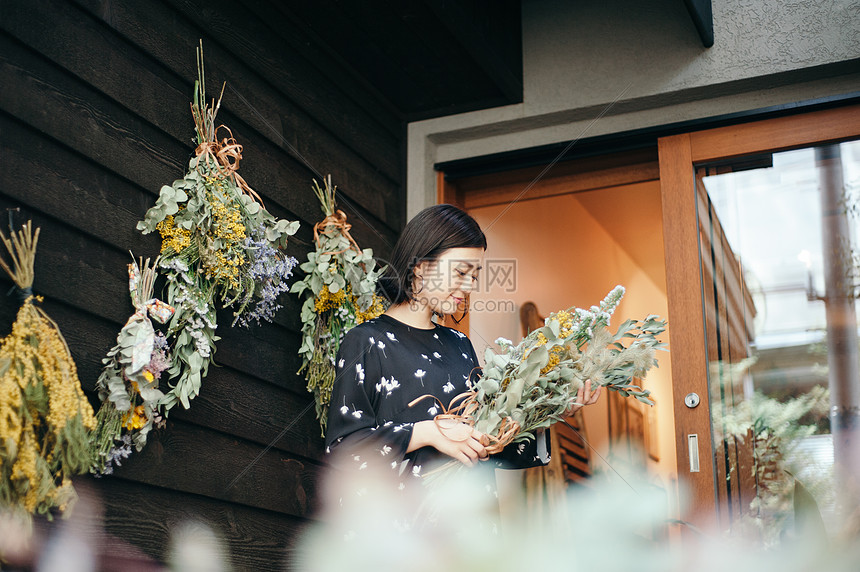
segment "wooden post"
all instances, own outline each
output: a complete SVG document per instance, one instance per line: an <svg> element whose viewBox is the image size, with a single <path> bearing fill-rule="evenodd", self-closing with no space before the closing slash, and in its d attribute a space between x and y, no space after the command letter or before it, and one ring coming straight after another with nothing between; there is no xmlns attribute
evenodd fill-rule
<svg viewBox="0 0 860 572"><path fill-rule="evenodd" d="M716 509L713 454L711 435L706 346L699 252L699 230L697 221L696 186L691 150L691 138L688 133L659 139L658 143L660 171L664 242L667 246L666 259L666 277L671 344L670 353L673 389L672 396L675 423L678 478L685 486L689 499L681 518L698 526L708 528L716 522ZM685 395L696 392L702 401L696 408L685 406Z"/></svg>
<svg viewBox="0 0 860 572"><path fill-rule="evenodd" d="M837 502L844 512L852 511L860 500L858 477L860 473L860 369L854 287L852 279L853 262L850 247L850 231L843 184L842 165L839 145L827 145L814 149L821 185L823 256L824 265L829 383L831 411L830 415L838 498Z"/></svg>

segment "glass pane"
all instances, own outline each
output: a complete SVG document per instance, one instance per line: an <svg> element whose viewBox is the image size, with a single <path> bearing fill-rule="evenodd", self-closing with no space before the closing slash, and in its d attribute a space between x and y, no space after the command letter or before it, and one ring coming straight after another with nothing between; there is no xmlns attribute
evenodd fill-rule
<svg viewBox="0 0 860 572"><path fill-rule="evenodd" d="M795 498L808 500L803 491L809 492L827 527L835 527L834 459L850 454L837 436L836 454L829 413L833 396L838 411L855 411L860 394L856 309L858 222L857 193L860 182L860 141L799 150L739 161L730 166L702 166L697 173L697 186L701 265L706 328L712 429L714 438L715 481L721 524L741 534L755 533L767 545L795 532ZM807 501L803 506L817 508Z"/></svg>

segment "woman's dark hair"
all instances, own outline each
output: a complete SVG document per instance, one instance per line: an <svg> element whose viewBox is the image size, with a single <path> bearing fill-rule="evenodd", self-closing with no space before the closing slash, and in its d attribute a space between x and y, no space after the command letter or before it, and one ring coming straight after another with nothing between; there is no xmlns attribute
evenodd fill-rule
<svg viewBox="0 0 860 572"><path fill-rule="evenodd" d="M378 285L379 294L385 297L393 306L412 299L413 268L421 262L435 260L445 251L452 248L487 247L486 237L477 222L468 214L459 208L448 203L429 207L421 211L407 223L394 248L386 272L380 279Z"/></svg>

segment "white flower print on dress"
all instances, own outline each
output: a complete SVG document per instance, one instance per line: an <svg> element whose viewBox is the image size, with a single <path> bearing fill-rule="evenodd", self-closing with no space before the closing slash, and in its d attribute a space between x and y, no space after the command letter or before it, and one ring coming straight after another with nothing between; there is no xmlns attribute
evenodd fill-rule
<svg viewBox="0 0 860 572"><path fill-rule="evenodd" d="M394 378L393 376L389 379L383 376L380 381L380 382L376 384L376 388L377 392L381 392L384 388L386 391L386 396L390 396L393 390L400 387L399 381Z"/></svg>
<svg viewBox="0 0 860 572"><path fill-rule="evenodd" d="M388 466L400 476L388 488L393 492L403 480L405 491L409 491L412 479L424 477L423 465L433 466L435 452L419 451L405 453L402 448L415 424L404 422L408 411L422 419L431 419L444 412L444 405L431 400L410 409L405 409L413 399L429 392L446 404L454 396L470 387L475 376L470 371L479 363L467 338L459 334L454 335L442 326L431 332L413 332L384 318L374 324L358 327L346 340L344 353L335 359L338 383L336 396L332 400L333 414L329 428L332 454L337 454L337 446L360 456L360 460L347 462L349 468L359 474L367 473L376 466ZM335 445L338 439L354 433L370 442L377 439L370 453L353 448L352 441L345 440L341 445ZM530 465L533 453L527 445L521 456L514 458L517 464Z"/></svg>

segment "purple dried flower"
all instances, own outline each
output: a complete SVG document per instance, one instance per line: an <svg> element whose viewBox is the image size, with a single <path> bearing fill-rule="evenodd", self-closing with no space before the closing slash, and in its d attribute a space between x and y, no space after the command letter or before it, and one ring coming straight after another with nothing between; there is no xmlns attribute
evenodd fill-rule
<svg viewBox="0 0 860 572"><path fill-rule="evenodd" d="M160 378L161 373L170 367L171 364L168 358L168 345L166 337L159 331L155 337L154 350L149 364L146 369L157 379Z"/></svg>
<svg viewBox="0 0 860 572"><path fill-rule="evenodd" d="M276 311L282 307L277 302L277 298L280 294L289 290L289 285L286 281L292 276L292 272L298 261L293 257L284 255L274 248L260 230L246 238L245 246L249 253L252 260L249 275L259 286L256 294L259 299L253 308L246 308L237 318L237 322L242 326L248 327L254 320L258 325L262 319L271 322Z"/></svg>
<svg viewBox="0 0 860 572"><path fill-rule="evenodd" d="M114 466L121 467L121 461L129 457L132 452L132 440L131 435L125 434L119 439L120 443L114 446L109 452L102 475L109 475L114 473Z"/></svg>
<svg viewBox="0 0 860 572"><path fill-rule="evenodd" d="M161 332L156 332L154 340L154 346L155 350L161 350L166 352L168 350L169 344L167 339L165 335Z"/></svg>

